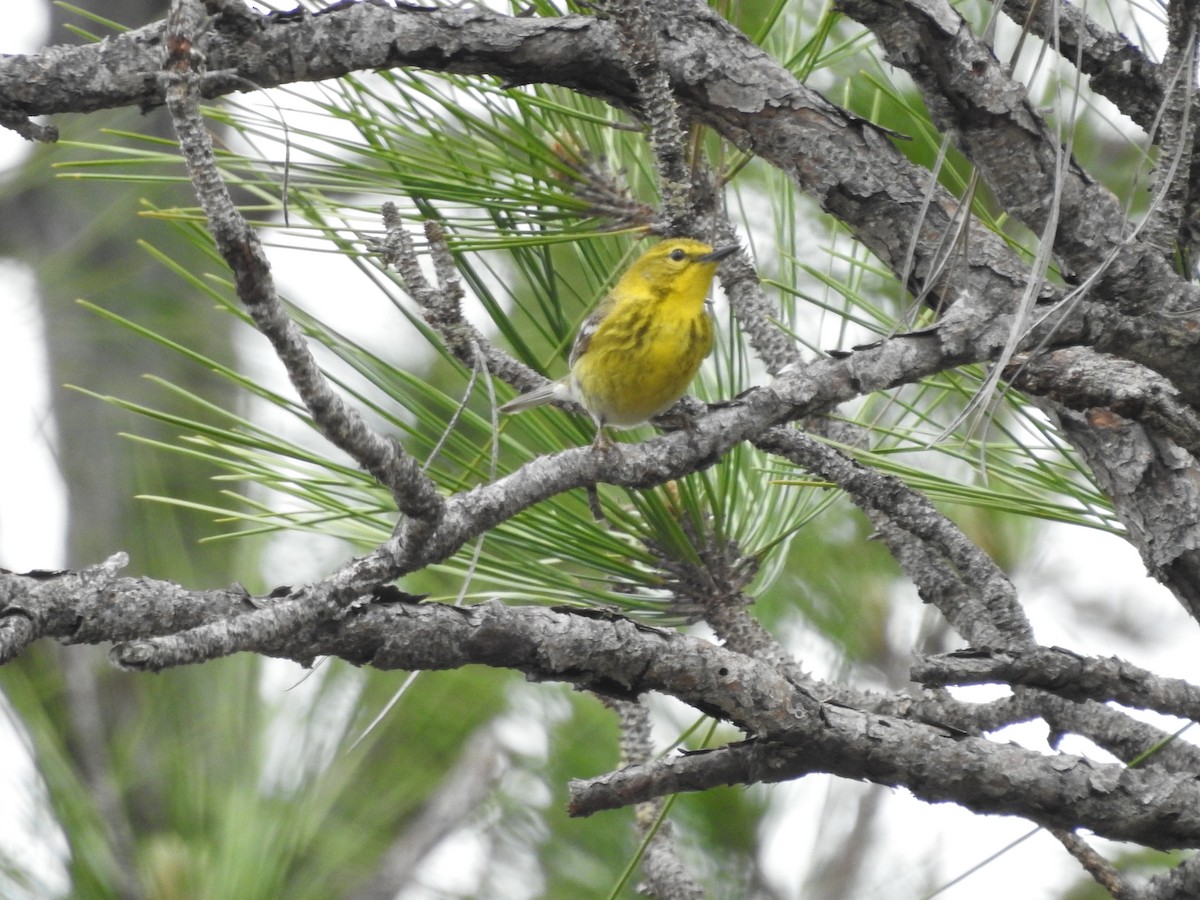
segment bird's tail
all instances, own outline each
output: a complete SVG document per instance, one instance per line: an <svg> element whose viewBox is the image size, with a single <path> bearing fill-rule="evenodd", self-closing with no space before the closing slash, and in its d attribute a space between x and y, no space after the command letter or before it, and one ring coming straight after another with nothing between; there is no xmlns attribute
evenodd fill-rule
<svg viewBox="0 0 1200 900"><path fill-rule="evenodd" d="M569 399L565 384L561 381L552 381L525 393L507 402L499 407L499 412L505 414L518 413L527 409L542 405L557 399Z"/></svg>

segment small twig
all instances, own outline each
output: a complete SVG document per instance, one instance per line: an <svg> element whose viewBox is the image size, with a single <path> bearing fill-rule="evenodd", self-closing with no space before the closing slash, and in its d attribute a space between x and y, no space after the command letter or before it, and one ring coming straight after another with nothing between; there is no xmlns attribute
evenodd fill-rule
<svg viewBox="0 0 1200 900"><path fill-rule="evenodd" d="M688 872L679 857L671 832L670 823L664 820L667 805L661 797L635 805L635 824L642 843L641 864L646 882L640 889L661 900L703 900L704 891ZM642 765L650 762L654 757L649 711L643 702L622 700L598 694L603 703L617 714L621 728L620 749L620 766Z"/></svg>
<svg viewBox="0 0 1200 900"><path fill-rule="evenodd" d="M444 231L436 221L425 222L425 232L433 258L438 284L432 285L422 272L418 255L395 204L387 201L381 209L386 234L381 246L384 263L396 271L408 292L421 308L425 319L458 361L468 367L478 367L480 358L488 372L520 390L526 390L544 382L544 378L497 347L462 316L463 291Z"/></svg>
<svg viewBox="0 0 1200 900"><path fill-rule="evenodd" d="M43 143L53 143L59 140L59 131L57 127L52 125L44 125L34 122L18 110L0 108L0 126L8 129L29 141Z"/></svg>
<svg viewBox="0 0 1200 900"><path fill-rule="evenodd" d="M1141 900L1141 894L1123 879L1118 871L1088 844L1072 832L1052 827L1049 831L1095 880L1102 887L1116 900Z"/></svg>
<svg viewBox="0 0 1200 900"><path fill-rule="evenodd" d="M688 165L683 127L668 74L660 62L655 28L644 0L606 0L604 7L622 38L623 48L630 57L630 73L634 80L644 116L649 126L651 144L658 165L663 210L669 235L686 236L694 233L695 212L692 197L692 176Z"/></svg>

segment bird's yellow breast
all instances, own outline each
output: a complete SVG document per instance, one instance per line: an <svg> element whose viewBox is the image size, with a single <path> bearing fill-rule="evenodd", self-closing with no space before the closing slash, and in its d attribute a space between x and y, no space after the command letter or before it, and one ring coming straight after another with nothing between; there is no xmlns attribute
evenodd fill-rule
<svg viewBox="0 0 1200 900"><path fill-rule="evenodd" d="M585 352L580 355L572 369L575 389L584 406L603 424L625 427L639 424L666 410L683 395L713 345L713 326L704 306L704 298L712 277L712 267L696 266L696 278L686 278L682 284L674 282L669 290L644 289L632 293L630 284L618 285L611 310L596 327ZM624 295L619 292L622 285L627 289Z"/></svg>

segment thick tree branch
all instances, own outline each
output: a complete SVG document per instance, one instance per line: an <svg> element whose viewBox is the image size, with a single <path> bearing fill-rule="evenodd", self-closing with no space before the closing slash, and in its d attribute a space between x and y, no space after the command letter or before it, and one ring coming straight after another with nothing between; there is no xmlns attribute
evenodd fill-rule
<svg viewBox="0 0 1200 900"><path fill-rule="evenodd" d="M840 8L877 34L890 60L914 76L938 128L953 135L957 144L981 171L1005 208L1039 234L1050 226L1056 252L1079 278L1096 279L1095 293L1132 316L1154 309L1193 309L1200 305L1200 291L1175 275L1160 248L1127 239L1135 232L1115 197L1078 166L1029 101L1024 87L1011 78L987 45L974 34L958 12L943 0L843 0Z"/></svg>
<svg viewBox="0 0 1200 900"><path fill-rule="evenodd" d="M1097 336L1094 346L1169 374L1176 387L1187 383L1182 356L1164 366L1177 324L1153 311L1171 309L1176 302L1189 309L1188 322L1197 309L1196 287L1177 277L1164 258L1163 248L1138 239L1114 198L1071 160L1028 101L1023 87L1012 81L985 44L976 38L956 11L940 0L845 0L845 9L877 32L893 60L913 74L938 124L955 135L964 151L981 168L1003 203L1035 229L1051 229L1057 250L1090 286L1090 292L1144 321L1136 336L1115 328ZM1110 456L1112 430L1098 430L1103 412L1089 418L1063 416L1065 429L1102 481L1111 481L1116 506L1156 577L1172 588L1195 616L1198 610L1198 565L1193 552L1198 540L1190 505L1166 499L1192 496L1195 463L1176 454L1163 465L1147 465L1142 461L1153 453L1139 452L1137 478L1126 465L1123 477L1109 479L1106 470L1123 455ZM1152 481L1165 509L1187 507L1187 523L1174 516L1146 515L1148 493L1132 499ZM1179 110L1180 128L1188 129L1190 101ZM1157 345L1159 361L1150 361L1146 349ZM1182 41L1191 26L1179 25ZM1168 215L1168 230L1174 230L1176 219ZM1177 184L1173 174L1164 184ZM1189 402L1197 399L1185 390Z"/></svg>
<svg viewBox="0 0 1200 900"><path fill-rule="evenodd" d="M1200 528L1195 517L1195 460L1200 457L1200 415L1168 379L1136 363L1081 347L1067 347L1015 361L1006 371L1015 386L1038 398L1038 404L1061 422L1065 434L1105 487L1117 514L1153 576L1169 588L1193 617L1200 619Z"/></svg>
<svg viewBox="0 0 1200 900"><path fill-rule="evenodd" d="M536 679L564 680L592 690L624 696L659 691L773 741L736 745L717 752L664 763L680 772L675 782L629 768L576 795L575 812L654 798L643 791L697 789L714 779L777 781L819 771L906 787L928 802L954 801L980 812L1020 815L1050 827L1088 827L1100 835L1163 848L1200 845L1200 789L1193 776L1104 765L1068 755L1051 756L874 713L816 703L768 664L675 632L642 626L623 618L490 603L470 608L400 602L350 607L340 618L325 617L280 639L269 634L249 650L304 661L326 654L383 669L436 670L479 664L517 669ZM231 591L217 603L149 579L111 579L101 594L71 573L53 577L0 575L10 614L53 623L77 641L84 633L100 640L99 620L121 629L175 629L177 612L204 615L276 602ZM136 645L122 644L113 649L120 659ZM159 597L166 602L165 617L157 617ZM69 610L78 626L73 631L65 613Z"/></svg>
<svg viewBox="0 0 1200 900"><path fill-rule="evenodd" d="M1097 353L1083 347L1064 347L1050 352L1032 355L1015 360L1005 373L1015 387L1080 413L1085 413L1095 408L1105 408L1115 414L1137 422L1165 436L1195 457L1200 458L1200 416L1195 407L1185 401L1171 382L1143 366L1117 356Z"/></svg>
<svg viewBox="0 0 1200 900"><path fill-rule="evenodd" d="M96 609L120 570L128 564L128 554L116 553L102 563L74 572L33 572L22 575L0 570L0 665L17 657L34 641L47 636L68 640L81 633L84 641L93 634L97 642L107 639L99 636L111 632L118 641L122 633L133 638L135 630L125 631L128 607L119 612L115 609L105 610L117 614L115 619L105 619L94 634L87 629L90 621L72 610L75 605ZM184 604L198 603L207 606L207 597L178 588L162 592L161 602L166 606L177 599Z"/></svg>
<svg viewBox="0 0 1200 900"><path fill-rule="evenodd" d="M897 776L917 795L928 801L951 800L977 812L1020 815L1046 827L1071 829L1086 826L1105 838L1124 833L1122 838L1165 849L1176 845L1182 823L1159 818L1168 806L1191 819L1197 818L1187 808L1200 794L1190 775L1162 775L1114 765L1105 766L1067 755L1042 756L1012 745L965 737L937 736L919 726L834 707L825 707L826 727L799 743L747 742L704 753L673 757L571 785L570 811L577 816L648 800L662 792L704 790L721 784L786 781L817 771L893 785ZM1117 806L1141 820L1116 822L1106 818ZM1188 845L1199 838L1198 822L1188 826ZM840 737L846 730L858 734L858 740L843 742Z"/></svg>
<svg viewBox="0 0 1200 900"><path fill-rule="evenodd" d="M1200 529L1195 512L1200 501L1200 481L1196 459L1169 439L1103 408L1091 408L1082 413L1051 406L1063 434L1088 462L1100 486L1126 528L1130 542L1137 548L1150 574L1168 587L1191 616L1200 622Z"/></svg>
<svg viewBox="0 0 1200 900"><path fill-rule="evenodd" d="M1083 73L1089 76L1092 89L1111 100L1121 111L1146 131L1151 129L1161 107L1163 95L1159 66L1123 35L1109 30L1088 15L1085 10L1065 0L1005 0L1001 8L1014 22L1042 39L1071 64L1079 63Z"/></svg>

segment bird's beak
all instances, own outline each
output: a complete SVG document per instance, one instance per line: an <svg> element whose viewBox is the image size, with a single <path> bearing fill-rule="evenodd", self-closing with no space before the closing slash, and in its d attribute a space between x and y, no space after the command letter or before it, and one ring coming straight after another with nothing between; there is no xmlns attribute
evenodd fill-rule
<svg viewBox="0 0 1200 900"><path fill-rule="evenodd" d="M718 262L736 252L741 248L736 244L732 244L716 248L708 253L696 258L698 262Z"/></svg>

